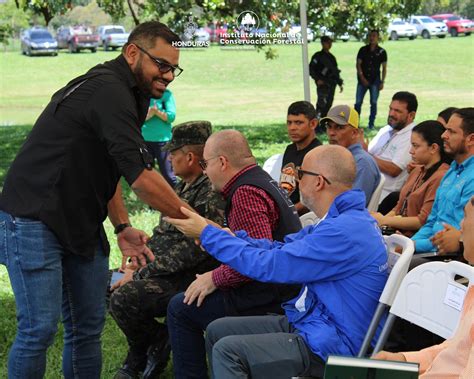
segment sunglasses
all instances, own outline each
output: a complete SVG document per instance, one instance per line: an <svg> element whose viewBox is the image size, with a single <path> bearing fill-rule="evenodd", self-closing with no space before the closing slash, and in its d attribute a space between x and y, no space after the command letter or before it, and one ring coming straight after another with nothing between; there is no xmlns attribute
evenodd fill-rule
<svg viewBox="0 0 474 379"><path fill-rule="evenodd" d="M313 176L318 176L322 177L325 182L329 185L332 183L323 175L318 173L317 173L309 171L303 170L299 167L296 167L296 171L298 179L298 180L302 180L302 179L304 175L305 174Z"/></svg>
<svg viewBox="0 0 474 379"><path fill-rule="evenodd" d="M178 77L183 71L183 69L178 66L175 66L163 61L160 59L155 57L150 54L144 49L138 45L136 43L135 45L138 49L144 53L156 64L158 68L161 73L166 73L170 71L171 71L174 77Z"/></svg>
<svg viewBox="0 0 474 379"><path fill-rule="evenodd" d="M206 160L205 159L199 160L199 166L200 166L202 170L206 170L208 166L208 162L213 159L218 158L220 157L218 156L214 156L216 157L212 157Z"/></svg>

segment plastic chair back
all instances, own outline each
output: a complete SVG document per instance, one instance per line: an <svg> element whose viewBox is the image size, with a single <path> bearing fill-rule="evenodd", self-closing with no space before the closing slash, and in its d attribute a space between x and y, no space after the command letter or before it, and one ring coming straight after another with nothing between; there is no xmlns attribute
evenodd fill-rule
<svg viewBox="0 0 474 379"><path fill-rule="evenodd" d="M458 327L464 298L467 291L467 287L455 281L455 275L461 275L469 280L468 287L474 284L474 267L457 261L446 262L430 262L418 266L408 273L401 285L391 308L389 312L447 339L452 337Z"/></svg>
<svg viewBox="0 0 474 379"><path fill-rule="evenodd" d="M414 253L414 244L412 240L402 235L393 234L389 236L384 236L387 247L388 258L390 273L381 295L379 299L379 303L370 324L358 355L360 357L365 356L378 327L381 319L392 304L394 300L401 283L408 271L409 266ZM402 248L401 254L394 251L398 248Z"/></svg>
<svg viewBox="0 0 474 379"><path fill-rule="evenodd" d="M370 200L367 206L368 211L376 212L378 208L383 187L385 182L385 178L383 174L380 175L380 180L375 190L372 195Z"/></svg>
<svg viewBox="0 0 474 379"><path fill-rule="evenodd" d="M275 154L266 160L262 168L265 171L276 181L279 182L280 178L281 171L282 165L283 154Z"/></svg>
<svg viewBox="0 0 474 379"><path fill-rule="evenodd" d="M318 216L313 212L309 212L301 216L300 217L300 221L302 225L303 228L309 225L313 225L317 223L320 220Z"/></svg>

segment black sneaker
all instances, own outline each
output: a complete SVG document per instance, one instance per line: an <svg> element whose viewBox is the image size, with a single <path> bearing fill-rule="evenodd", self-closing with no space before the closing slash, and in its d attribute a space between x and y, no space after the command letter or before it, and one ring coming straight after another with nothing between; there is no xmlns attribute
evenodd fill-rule
<svg viewBox="0 0 474 379"><path fill-rule="evenodd" d="M147 363L145 355L139 355L129 352L122 367L118 370L113 379L140 379L140 374L144 369Z"/></svg>
<svg viewBox="0 0 474 379"><path fill-rule="evenodd" d="M164 371L167 365L170 356L171 348L168 340L166 340L165 343L161 342L150 346L148 350L148 359L143 374L143 379L158 379L159 377Z"/></svg>

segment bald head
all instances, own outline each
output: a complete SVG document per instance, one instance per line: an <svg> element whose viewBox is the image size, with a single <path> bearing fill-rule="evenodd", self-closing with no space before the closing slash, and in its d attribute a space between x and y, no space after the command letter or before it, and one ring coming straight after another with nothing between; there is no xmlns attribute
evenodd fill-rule
<svg viewBox="0 0 474 379"><path fill-rule="evenodd" d="M252 164L256 163L255 159L253 156L247 141L243 134L235 130L225 130L214 133L210 136L206 143L206 148L210 151L213 156L217 156L221 155L226 157L232 167L240 169Z"/></svg>
<svg viewBox="0 0 474 379"><path fill-rule="evenodd" d="M351 189L356 176L356 167L354 159L350 151L342 146L334 145L323 145L312 150L306 154L303 163L306 170L317 172L323 175L331 182L331 186L335 187L339 187L343 190Z"/></svg>

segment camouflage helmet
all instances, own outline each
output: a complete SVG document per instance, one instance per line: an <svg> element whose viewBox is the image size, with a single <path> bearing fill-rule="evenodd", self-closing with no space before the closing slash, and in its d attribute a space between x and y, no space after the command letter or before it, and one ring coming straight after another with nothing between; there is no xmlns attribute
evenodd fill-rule
<svg viewBox="0 0 474 379"><path fill-rule="evenodd" d="M204 144L212 132L212 124L208 121L189 121L175 126L172 131L172 137L170 141L163 147L163 150L168 151L172 151L180 148L186 145L200 145Z"/></svg>

